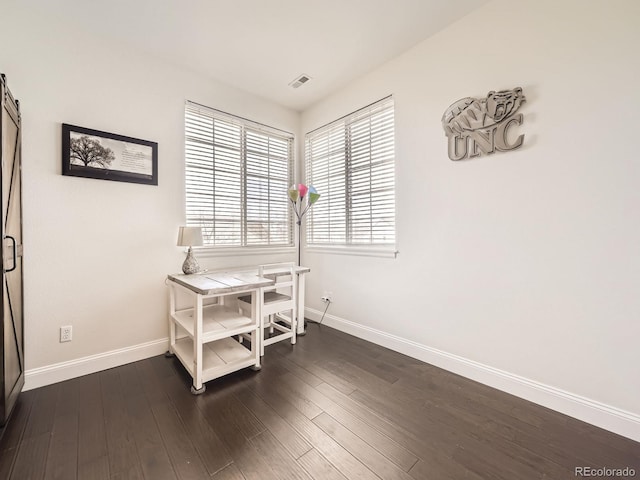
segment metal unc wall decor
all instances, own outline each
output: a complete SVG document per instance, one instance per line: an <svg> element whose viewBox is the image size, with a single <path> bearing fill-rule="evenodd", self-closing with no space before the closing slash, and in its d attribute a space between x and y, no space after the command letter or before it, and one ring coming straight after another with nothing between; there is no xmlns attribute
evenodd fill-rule
<svg viewBox="0 0 640 480"><path fill-rule="evenodd" d="M450 159L455 161L484 154L490 154L496 151L507 151L516 149L522 146L524 139L524 134L519 135L513 143L508 140L509 129L513 126L520 126L523 121L523 114L515 114L525 100L521 87L510 90L494 91L489 92L485 98L478 98L466 97L455 102L446 110L442 118L443 127L448 138L448 155Z"/></svg>

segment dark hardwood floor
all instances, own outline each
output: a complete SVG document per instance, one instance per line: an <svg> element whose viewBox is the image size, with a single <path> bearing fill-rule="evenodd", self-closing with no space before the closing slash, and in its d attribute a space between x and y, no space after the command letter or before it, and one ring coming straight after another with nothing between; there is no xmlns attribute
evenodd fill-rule
<svg viewBox="0 0 640 480"><path fill-rule="evenodd" d="M640 444L324 326L309 323L309 332L295 347L283 342L267 347L262 372L245 370L208 383L206 393L194 397L189 391L190 379L176 359L157 357L23 393L0 443L0 479L142 479L287 480L301 479L334 480L357 479L480 480L575 479L574 467L613 468L633 467L640 478Z"/></svg>

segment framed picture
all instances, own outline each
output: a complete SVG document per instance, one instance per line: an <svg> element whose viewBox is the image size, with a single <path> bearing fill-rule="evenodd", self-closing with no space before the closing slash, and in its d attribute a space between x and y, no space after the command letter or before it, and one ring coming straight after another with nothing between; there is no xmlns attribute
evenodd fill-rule
<svg viewBox="0 0 640 480"><path fill-rule="evenodd" d="M62 124L62 175L154 185L158 185L158 143L66 124Z"/></svg>

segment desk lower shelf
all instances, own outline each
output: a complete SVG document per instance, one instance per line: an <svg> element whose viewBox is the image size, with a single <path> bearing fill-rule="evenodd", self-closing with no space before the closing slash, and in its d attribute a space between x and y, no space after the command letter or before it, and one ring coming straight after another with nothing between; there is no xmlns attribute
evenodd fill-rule
<svg viewBox="0 0 640 480"><path fill-rule="evenodd" d="M256 365L256 360L254 354L248 349L237 341L232 338L225 338L207 344L203 344L203 363L202 367L203 381L204 382L217 378L245 367ZM194 364L194 346L193 341L189 338L184 338L177 341L173 347L173 351L190 374L195 377Z"/></svg>
<svg viewBox="0 0 640 480"><path fill-rule="evenodd" d="M220 339L253 331L257 328L255 321L239 313L238 310L224 305L212 304L203 307L202 338L203 343L209 342ZM184 329L184 330L192 339L194 336L194 308L187 308L189 309L179 310L172 314L173 320Z"/></svg>

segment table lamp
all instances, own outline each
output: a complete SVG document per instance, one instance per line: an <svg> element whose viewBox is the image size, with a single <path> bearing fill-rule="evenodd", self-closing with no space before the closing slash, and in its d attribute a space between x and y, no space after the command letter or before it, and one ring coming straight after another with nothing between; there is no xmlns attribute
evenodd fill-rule
<svg viewBox="0 0 640 480"><path fill-rule="evenodd" d="M192 246L203 246L202 230L201 227L191 227L181 226L179 230L177 246L187 246L188 248L187 256L182 266L182 271L186 274L193 274L199 272L200 268L192 252Z"/></svg>

